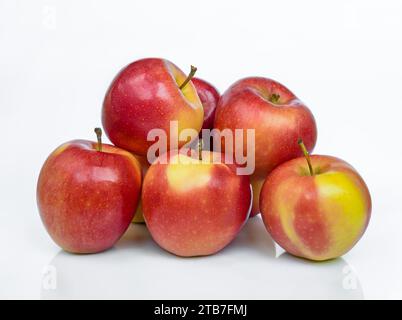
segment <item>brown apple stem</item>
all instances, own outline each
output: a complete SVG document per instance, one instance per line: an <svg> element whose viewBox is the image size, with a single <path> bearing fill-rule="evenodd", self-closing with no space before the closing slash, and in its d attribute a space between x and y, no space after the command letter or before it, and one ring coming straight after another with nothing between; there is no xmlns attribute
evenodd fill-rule
<svg viewBox="0 0 402 320"><path fill-rule="evenodd" d="M302 139L300 137L298 140L298 143L305 157L308 164L309 171L311 176L314 176L314 173L313 168L311 163L311 159L309 153L306 148L304 144Z"/></svg>
<svg viewBox="0 0 402 320"><path fill-rule="evenodd" d="M272 94L270 98L270 102L274 103L278 103L279 102L280 96L279 94Z"/></svg>
<svg viewBox="0 0 402 320"><path fill-rule="evenodd" d="M102 134L102 129L98 127L97 126L94 130L95 134L96 132L97 140L97 145L96 150L98 151L102 151L102 138L101 140Z"/></svg>
<svg viewBox="0 0 402 320"><path fill-rule="evenodd" d="M198 144L198 150L199 156L199 160L202 161L202 156L203 144L203 140L201 139L199 139Z"/></svg>
<svg viewBox="0 0 402 320"><path fill-rule="evenodd" d="M189 74L185 80L180 86L179 88L182 90L194 76L197 70L197 68L191 65L191 69Z"/></svg>

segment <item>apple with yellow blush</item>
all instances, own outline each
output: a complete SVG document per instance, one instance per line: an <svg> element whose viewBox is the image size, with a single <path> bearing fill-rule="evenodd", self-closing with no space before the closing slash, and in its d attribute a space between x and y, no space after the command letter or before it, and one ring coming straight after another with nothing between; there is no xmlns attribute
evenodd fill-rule
<svg viewBox="0 0 402 320"><path fill-rule="evenodd" d="M298 140L305 157L300 157L281 164L268 176L263 186L260 196L260 207L263 220L268 231L276 242L288 252L296 256L312 260L319 261L340 257L346 253L357 243L364 233L368 225L371 214L371 199L369 191L364 181L355 169L343 160L331 156L315 155L309 156L303 142Z"/></svg>
<svg viewBox="0 0 402 320"><path fill-rule="evenodd" d="M167 150L177 146L170 146L170 141L178 141L177 149L190 141L186 140L178 140L184 129L191 129L198 132L202 129L204 113L202 104L191 80L197 70L194 66L190 73L187 77L177 66L168 60L155 58L148 58L133 62L121 70L111 84L105 95L102 112L102 123L108 138L117 146L130 151L140 156L146 156L148 149L154 142L147 139L149 131L156 128L163 130L167 133ZM171 132L170 127L172 121L177 121L178 128L177 132Z"/></svg>
<svg viewBox="0 0 402 320"><path fill-rule="evenodd" d="M236 175L236 166L223 163L224 155L208 151L202 151L198 158L183 152L170 152L157 159L150 167L145 177L142 190L142 200L143 212L146 224L154 240L164 249L176 255L185 257L211 255L221 250L233 240L242 228L248 218L251 201L251 195L250 184L248 176Z"/></svg>

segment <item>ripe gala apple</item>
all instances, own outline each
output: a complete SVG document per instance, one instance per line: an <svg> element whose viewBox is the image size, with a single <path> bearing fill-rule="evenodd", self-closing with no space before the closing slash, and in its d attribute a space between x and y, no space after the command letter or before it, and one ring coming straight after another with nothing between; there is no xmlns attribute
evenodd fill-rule
<svg viewBox="0 0 402 320"><path fill-rule="evenodd" d="M149 58L136 61L127 66L115 77L106 94L103 105L102 114L102 122L106 133L110 140L117 146L123 148L141 156L146 156L148 149L155 141L147 141L148 132L153 129L163 129L167 134L168 150L171 139L178 142L181 131L185 129L193 129L200 132L203 122L203 108L194 86L190 80L195 72L196 68L192 67L192 71L188 77L174 64L164 59ZM177 121L178 128L177 137L170 137L170 127L171 121ZM190 141L179 141L179 147Z"/></svg>
<svg viewBox="0 0 402 320"><path fill-rule="evenodd" d="M37 186L37 202L41 218L48 232L52 238L60 247L69 252L76 253L96 253L110 248L123 234L129 226L135 212L139 200L141 184L141 170L140 165L134 156L125 150L109 145L82 140L75 140L66 143L57 148L48 158L41 169Z"/></svg>
<svg viewBox="0 0 402 320"><path fill-rule="evenodd" d="M164 249L178 256L200 256L214 254L230 243L237 235L248 218L251 198L249 177L236 175L235 167L213 159L219 154L208 151L202 151L201 160L183 153L171 153L163 155L167 161L161 161L161 156L152 164L145 177L142 192L142 198L143 212L146 224L154 240Z"/></svg>
<svg viewBox="0 0 402 320"><path fill-rule="evenodd" d="M263 186L260 197L260 207L263 220L268 231L276 242L288 252L296 256L319 261L331 259L341 256L350 250L362 236L366 229L370 219L371 211L371 198L366 184L354 168L344 161L334 157L314 155L311 158L311 172L308 168L304 157L297 158L284 163L277 167L267 178Z"/></svg>
<svg viewBox="0 0 402 320"><path fill-rule="evenodd" d="M317 134L315 119L310 111L291 91L281 84L273 80L261 77L251 77L237 81L221 96L216 111L214 127L221 130L227 129L255 129L255 169L254 174L265 177L273 169L278 165L289 160L303 155L295 142L299 138L303 139L308 150L311 151L315 146ZM244 133L243 146L236 145L233 151L241 147L246 150L246 135ZM225 152L225 144L222 139L222 151Z"/></svg>

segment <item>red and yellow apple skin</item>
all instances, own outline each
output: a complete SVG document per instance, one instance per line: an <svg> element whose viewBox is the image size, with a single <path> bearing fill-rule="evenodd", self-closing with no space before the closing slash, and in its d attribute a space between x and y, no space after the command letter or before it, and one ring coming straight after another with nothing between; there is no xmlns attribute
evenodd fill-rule
<svg viewBox="0 0 402 320"><path fill-rule="evenodd" d="M253 193L253 201L251 210L250 215L250 217L254 217L260 213L259 202L260 195L262 187L265 181L265 177L255 176L257 175L254 175L250 176L250 182L252 187Z"/></svg>
<svg viewBox="0 0 402 320"><path fill-rule="evenodd" d="M108 138L117 146L123 148L141 156L145 156L149 147L156 142L147 140L148 131L156 128L164 130L167 134L168 150L171 138L178 142L178 137L170 137L170 121L178 121L178 135L185 129L193 129L200 132L203 122L203 108L194 86L191 81L182 89L179 88L187 77L179 68L172 63L164 59L148 58L131 63L120 72L113 81L106 94L103 105L102 114L102 123ZM179 147L183 145L188 141L179 141Z"/></svg>
<svg viewBox="0 0 402 320"><path fill-rule="evenodd" d="M143 211L146 224L154 240L164 249L176 255L185 257L211 255L221 250L233 240L242 228L248 218L251 201L250 183L248 176L238 176L233 165L213 162L214 153L209 151L202 151L202 161L184 154L167 154L167 163L163 164L156 160L149 169L145 177L142 192L142 199Z"/></svg>
<svg viewBox="0 0 402 320"><path fill-rule="evenodd" d="M213 129L214 124L215 112L220 96L218 90L212 85L206 81L199 78L193 78L191 81L195 87L198 95L203 106L204 112L204 120L203 124L202 129Z"/></svg>
<svg viewBox="0 0 402 320"><path fill-rule="evenodd" d="M316 142L317 132L315 120L311 112L291 91L281 84L273 80L260 77L251 77L240 80L231 86L220 98L216 111L214 127L220 130L229 129L255 129L255 174L266 177L276 166L284 162L302 155L300 148L294 142L301 138L304 142L308 151L312 151ZM243 150L247 150L246 145L246 134L244 131ZM226 149L223 141L222 141L222 150ZM235 149L243 146L236 144Z"/></svg>
<svg viewBox="0 0 402 320"><path fill-rule="evenodd" d="M76 140L60 145L48 158L41 169L37 186L37 202L41 218L49 234L56 243L66 251L74 253L96 253L112 247L128 228L135 212L140 195L141 181L141 168L137 160L128 152L110 145L102 144L102 151L96 151L97 144L89 141L81 140Z"/></svg>
<svg viewBox="0 0 402 320"><path fill-rule="evenodd" d="M371 198L367 186L355 169L345 162L334 157L313 155L311 161L315 175L311 177L305 158L301 157L289 161L276 168L267 178L263 186L260 197L260 207L263 220L268 231L276 242L288 252L296 256L312 260L320 261L340 257L351 249L363 235L369 223L371 212Z"/></svg>

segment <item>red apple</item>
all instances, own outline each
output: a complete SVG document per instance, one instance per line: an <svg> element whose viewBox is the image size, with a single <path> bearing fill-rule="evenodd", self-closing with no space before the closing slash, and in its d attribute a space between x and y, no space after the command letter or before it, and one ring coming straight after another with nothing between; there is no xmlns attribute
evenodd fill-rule
<svg viewBox="0 0 402 320"><path fill-rule="evenodd" d="M204 109L204 121L201 129L212 129L214 124L215 112L220 96L220 95L217 89L209 83L204 80L197 78L192 78L192 82L195 87Z"/></svg>
<svg viewBox="0 0 402 320"><path fill-rule="evenodd" d="M64 144L57 148L48 158L44 164L40 173L37 186L37 202L41 218L48 232L55 242L66 251L77 253L93 253L102 251L112 247L127 229L133 217L138 203L141 185L141 168L136 158L126 151L100 142L100 130L97 130L99 139L98 143L82 140L75 140Z"/></svg>
<svg viewBox="0 0 402 320"><path fill-rule="evenodd" d="M310 111L291 91L281 84L273 80L260 77L251 77L240 80L231 86L220 98L215 117L215 128L222 130L227 129L255 129L255 175L266 177L268 173L278 165L288 160L303 155L295 142L299 138L303 139L309 152L315 147L317 132L314 117ZM234 149L242 148L247 151L245 137L242 145L238 143ZM226 149L222 139L222 150Z"/></svg>
<svg viewBox="0 0 402 320"><path fill-rule="evenodd" d="M159 158L150 167L145 177L142 192L142 201L144 217L148 228L154 240L164 249L179 256L200 256L213 254L222 249L234 239L241 229L248 217L251 199L250 183L248 176L237 176L234 165L227 165L215 159L219 154L208 151L202 151L202 160L182 153L169 153Z"/></svg>
<svg viewBox="0 0 402 320"><path fill-rule="evenodd" d="M260 197L260 207L265 226L275 241L288 252L296 256L318 261L331 259L341 256L350 250L362 236L366 229L370 219L371 211L371 198L366 184L354 168L344 161L334 157L315 155L310 158L305 150L309 165L306 164L306 159L302 157L291 160L277 167L267 178L263 186Z"/></svg>
<svg viewBox="0 0 402 320"><path fill-rule="evenodd" d="M133 152L141 156L145 156L149 147L155 142L146 140L150 130L155 128L164 130L167 135L168 148L170 148L170 138L178 142L180 133L185 129L193 129L200 132L203 122L203 108L194 86L190 80L195 72L196 68L192 67L192 71L188 77L174 64L166 60L153 58L135 61L126 67L115 77L106 94L104 101L102 113L102 122L109 139L117 146ZM171 121L177 121L178 125L177 136L170 136L170 127ZM185 141L179 141L178 148L189 141Z"/></svg>

